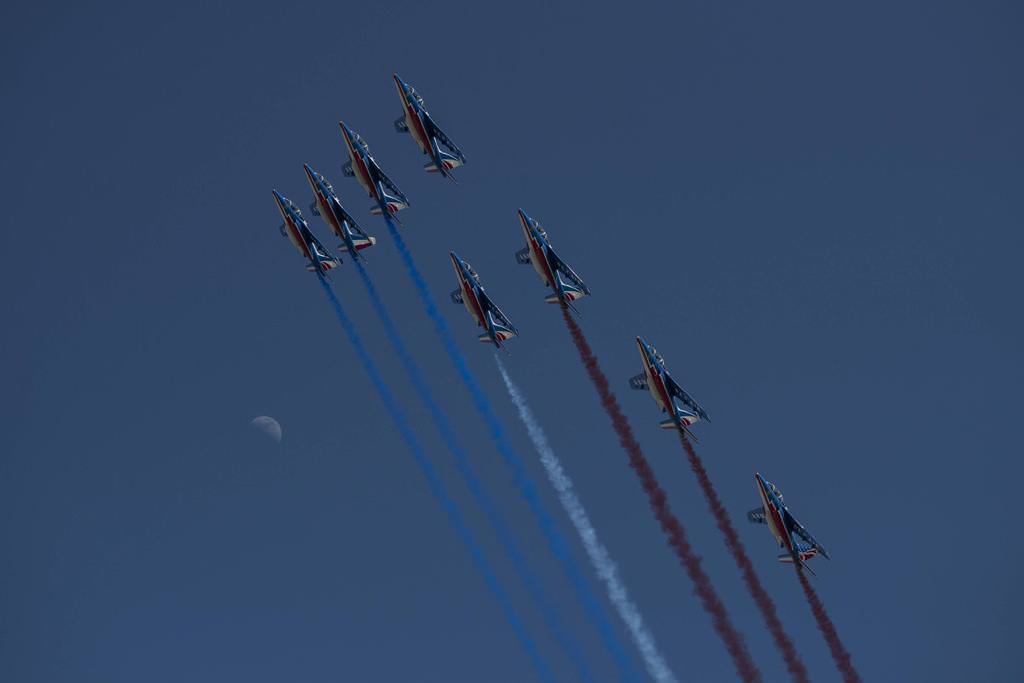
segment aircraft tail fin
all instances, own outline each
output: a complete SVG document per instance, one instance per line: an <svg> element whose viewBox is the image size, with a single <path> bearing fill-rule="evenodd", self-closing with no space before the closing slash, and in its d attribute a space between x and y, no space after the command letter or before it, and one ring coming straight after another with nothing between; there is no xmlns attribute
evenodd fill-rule
<svg viewBox="0 0 1024 683"><path fill-rule="evenodd" d="M463 162L459 157L444 151L439 151L439 158L443 166L446 171L462 166ZM424 170L429 173L439 172L438 166L433 160L424 165Z"/></svg>
<svg viewBox="0 0 1024 683"><path fill-rule="evenodd" d="M671 417L665 419L659 422L659 426L664 429L676 429L680 428L687 438L698 441L697 437L687 427L697 420L690 420L688 416L693 415L683 410L677 411L678 419L678 423Z"/></svg>
<svg viewBox="0 0 1024 683"><path fill-rule="evenodd" d="M353 243L357 251L365 249L376 244L376 239L373 235L366 238L354 238ZM349 250L346 243L343 242L338 245L338 250L342 252L348 252Z"/></svg>
<svg viewBox="0 0 1024 683"><path fill-rule="evenodd" d="M518 331L508 323L502 320L496 320L492 315L491 322L491 329L499 344L513 337L518 336ZM490 337L487 333L479 335L480 341L491 341Z"/></svg>
<svg viewBox="0 0 1024 683"><path fill-rule="evenodd" d="M573 284L568 284L560 280L559 284L567 304L572 302L585 296L587 292ZM557 292L545 298L546 303L561 303L562 299Z"/></svg>
<svg viewBox="0 0 1024 683"><path fill-rule="evenodd" d="M372 215L383 215L385 205L392 216L403 209L408 208L409 204L400 197L386 191L382 183L377 183L377 191L381 201L371 207L370 211Z"/></svg>
<svg viewBox="0 0 1024 683"><path fill-rule="evenodd" d="M818 552L817 548L805 543L796 543L794 553L783 553L778 556L778 561L784 563L794 563L794 555L799 556L799 563L804 567L806 561L812 557L816 556Z"/></svg>

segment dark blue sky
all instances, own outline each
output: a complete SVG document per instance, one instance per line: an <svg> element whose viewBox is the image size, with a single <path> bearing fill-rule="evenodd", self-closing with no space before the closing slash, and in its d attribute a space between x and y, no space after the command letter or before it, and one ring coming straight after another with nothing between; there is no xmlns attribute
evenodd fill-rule
<svg viewBox="0 0 1024 683"><path fill-rule="evenodd" d="M654 520L537 275L512 259L522 244L514 209L526 207L592 288L582 321L661 480L767 680L784 680L784 668L724 548L674 436L658 429L654 402L625 384L640 368L631 337L647 335L715 421L698 427L701 454L736 520L756 504L755 469L778 483L795 513L832 553L815 583L866 681L1024 679L1017 485L1024 474L1018 435L1024 332L1020 312L1024 162L1021 9L1011 2L705 3L467 3L107 5L34 3L5 8L0 53L5 142L0 164L7 227L0 236L3 445L0 455L0 679L14 681L523 681L533 673L463 549L433 502L302 260L279 234L271 187L307 205L303 161L321 170L380 244L369 252L371 273L484 476L597 668L612 668L512 485L434 335L383 226L355 181L340 176L344 153L336 121L345 117L412 201L403 231L438 299L455 286L446 251L468 258L523 336L510 343L509 369L529 397L670 664L682 681L731 681L732 666ZM473 507L386 344L350 263L335 275L335 286L561 677L571 675ZM815 681L839 679L797 586L765 529L742 524L741 533ZM391 128L400 111L391 71L411 82L470 160L455 186L425 173L414 143ZM466 311L450 306L448 320L553 511L558 506ZM248 428L257 414L275 415L285 428L277 447ZM330 245L324 224L310 225Z"/></svg>

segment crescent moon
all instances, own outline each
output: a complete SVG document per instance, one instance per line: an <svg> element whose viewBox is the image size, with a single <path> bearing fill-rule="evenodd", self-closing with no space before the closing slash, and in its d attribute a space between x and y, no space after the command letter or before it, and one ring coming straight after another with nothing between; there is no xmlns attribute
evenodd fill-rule
<svg viewBox="0 0 1024 683"><path fill-rule="evenodd" d="M250 424L258 430L264 433L278 443L280 443L282 438L282 429L278 421L271 417L267 416L259 416L251 420Z"/></svg>

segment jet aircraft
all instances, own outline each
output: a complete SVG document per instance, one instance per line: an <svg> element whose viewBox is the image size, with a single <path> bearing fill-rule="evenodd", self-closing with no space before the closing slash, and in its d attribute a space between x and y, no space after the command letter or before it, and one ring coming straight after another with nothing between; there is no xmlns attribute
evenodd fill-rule
<svg viewBox="0 0 1024 683"><path fill-rule="evenodd" d="M348 177L356 177L358 181L376 203L370 210L373 215L387 214L393 218L398 211L409 207L409 201L388 176L383 171L370 153L367 145L360 136L343 122L338 121L351 159L342 166L343 174Z"/></svg>
<svg viewBox="0 0 1024 683"><path fill-rule="evenodd" d="M454 180L451 170L466 163L465 156L451 140L437 125L427 111L423 100L411 85L404 82L397 74L392 74L403 105L403 115L394 121L396 130L403 133L410 133L422 152L430 157L424 168L428 172L438 172L445 177Z"/></svg>
<svg viewBox="0 0 1024 683"><path fill-rule="evenodd" d="M543 227L520 208L517 213L528 245L515 253L517 262L524 265L532 264L543 282L555 292L544 299L548 303L559 303L574 309L571 302L590 294L590 290L578 275L563 261L556 254Z"/></svg>
<svg viewBox="0 0 1024 683"><path fill-rule="evenodd" d="M786 550L777 557L780 562L793 563L802 568L807 566L805 561L818 554L830 559L826 551L789 512L784 503L782 495L776 486L756 472L755 479L762 502L762 506L748 512L748 518L752 523L767 524L778 545Z"/></svg>
<svg viewBox="0 0 1024 683"><path fill-rule="evenodd" d="M655 401L662 411L670 413L670 417L658 423L662 428L669 429L676 428L681 432L693 437L688 427L699 420L710 421L709 417L702 407L675 382L667 371L664 360L654 347L638 336L636 342L644 365L644 372L629 379L630 387L637 390L649 390ZM679 407L675 402L677 397L687 408Z"/></svg>
<svg viewBox="0 0 1024 683"><path fill-rule="evenodd" d="M502 342L519 334L516 329L502 312L491 300L485 292L478 275L469 263L459 258L455 252L450 252L451 261L459 281L459 288L451 293L452 302L464 304L477 324L485 328L485 332L478 336L480 342L491 342L498 348L502 348Z"/></svg>
<svg viewBox="0 0 1024 683"><path fill-rule="evenodd" d="M310 231L305 220L296 206L277 191L272 191L283 219L279 229L282 235L287 237L299 252L311 262L306 266L307 270L326 276L328 271L341 265L340 260L330 255L328 251Z"/></svg>
<svg viewBox="0 0 1024 683"><path fill-rule="evenodd" d="M362 257L359 251L375 244L377 239L366 234L342 205L337 197L331 184L308 164L303 164L307 179L314 194L314 200L309 207L312 214L320 216L330 227L337 237L343 240L338 249L349 253L354 260Z"/></svg>

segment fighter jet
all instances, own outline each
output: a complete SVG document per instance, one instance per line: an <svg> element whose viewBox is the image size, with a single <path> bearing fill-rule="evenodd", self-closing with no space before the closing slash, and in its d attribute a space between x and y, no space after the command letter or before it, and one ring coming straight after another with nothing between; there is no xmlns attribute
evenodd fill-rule
<svg viewBox="0 0 1024 683"><path fill-rule="evenodd" d="M459 288L450 293L453 303L463 303L478 325L485 328L485 332L478 336L480 342L491 342L498 348L502 348L501 343L519 333L498 307L493 303L485 292L478 275L469 263L459 258L454 252L450 252L451 261L459 281Z"/></svg>
<svg viewBox="0 0 1024 683"><path fill-rule="evenodd" d="M526 247L516 252L516 261L521 264L532 264L544 283L555 292L544 299L548 303L559 303L576 310L571 302L590 294L590 290L578 275L563 261L555 253L544 228L521 209L517 212L527 243Z"/></svg>
<svg viewBox="0 0 1024 683"><path fill-rule="evenodd" d="M370 153L367 145L359 135L352 130L344 122L338 121L351 159L342 168L344 176L355 177L376 203L370 210L373 215L387 214L393 217L399 211L409 206L409 201L393 182L386 176Z"/></svg>
<svg viewBox="0 0 1024 683"><path fill-rule="evenodd" d="M424 167L427 172L438 172L443 176L454 181L451 170L466 163L465 156L443 131L436 125L425 107L424 101L414 89L397 75L392 74L403 105L403 115L394 121L396 131L411 134L423 153L429 156L430 160Z"/></svg>
<svg viewBox="0 0 1024 683"><path fill-rule="evenodd" d="M748 519L753 523L766 524L780 546L787 551L777 556L780 562L793 563L802 568L807 566L805 561L818 554L830 559L826 551L789 512L784 503L782 495L775 485L763 478L760 474L756 472L755 479L762 502L762 506L748 512Z"/></svg>
<svg viewBox="0 0 1024 683"><path fill-rule="evenodd" d="M327 276L328 271L341 265L340 259L330 256L328 251L316 238L310 231L306 222L298 208L289 200L274 189L273 194L283 219L279 229L282 235L287 237L300 253L311 262L305 267L312 272L316 272L322 276Z"/></svg>
<svg viewBox="0 0 1024 683"><path fill-rule="evenodd" d="M358 252L375 244L377 239L366 234L344 208L335 193L333 188L326 178L311 168L308 164L304 164L307 179L314 194L314 200L309 206L311 213L324 219L335 234L342 240L339 249L350 254L354 260L362 257Z"/></svg>
<svg viewBox="0 0 1024 683"><path fill-rule="evenodd" d="M667 371L664 360L654 347L638 336L636 342L644 365L644 372L629 379L630 387L637 390L648 390L662 411L670 413L670 417L658 423L661 427L667 429L677 428L681 432L693 437L688 427L699 420L710 421L709 417L702 407L675 382ZM676 397L688 408L679 407L675 402Z"/></svg>

